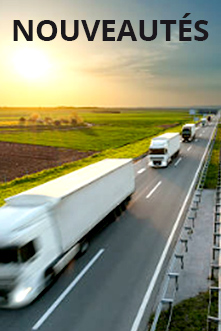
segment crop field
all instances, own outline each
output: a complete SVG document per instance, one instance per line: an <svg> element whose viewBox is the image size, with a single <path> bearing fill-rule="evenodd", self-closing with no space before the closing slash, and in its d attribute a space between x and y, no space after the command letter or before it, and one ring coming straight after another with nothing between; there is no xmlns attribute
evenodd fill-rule
<svg viewBox="0 0 221 331"><path fill-rule="evenodd" d="M165 111L120 111L117 113L106 113L91 111L78 111L85 125L76 127L66 125L52 126L27 123L23 125L19 125L19 118L23 117L28 119L34 111L23 110L12 110L9 114L7 119L5 108L0 111L0 140L9 142L24 143L36 145L59 147L83 151L102 151L112 148L117 148L136 141L153 136L163 131L167 128L182 124L188 120L189 116L187 112ZM38 117L43 119L47 116L54 120L63 119L70 119L72 111L64 109L51 110L48 114L45 109L38 112Z"/></svg>
<svg viewBox="0 0 221 331"><path fill-rule="evenodd" d="M76 110L83 121L77 126L64 123L59 125L29 122L28 120L34 112L36 114L36 109L0 109L0 205L4 204L4 199L55 178L105 158L135 158L147 153L152 136L168 131L180 132L183 124L192 120L187 111L168 111L120 110L107 112L107 110ZM37 118L49 117L54 121L66 118L71 118L73 109L37 109ZM18 121L22 117L26 118L25 124Z"/></svg>

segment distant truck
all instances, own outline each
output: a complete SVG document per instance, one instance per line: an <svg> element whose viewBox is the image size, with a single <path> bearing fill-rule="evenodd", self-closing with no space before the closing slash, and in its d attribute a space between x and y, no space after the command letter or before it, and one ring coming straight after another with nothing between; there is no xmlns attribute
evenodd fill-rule
<svg viewBox="0 0 221 331"><path fill-rule="evenodd" d="M207 124L207 118L204 117L204 119L203 117L201 121L202 125L202 126L206 126Z"/></svg>
<svg viewBox="0 0 221 331"><path fill-rule="evenodd" d="M196 130L196 125L194 124L185 124L182 129L182 137L183 141L191 141L195 138Z"/></svg>
<svg viewBox="0 0 221 331"><path fill-rule="evenodd" d="M79 252L84 251L88 233L105 218L111 216L116 210L125 209L130 198L135 189L135 182L133 165L131 159L107 159L78 170L12 197L6 199L6 204L0 208L0 303L1 307L13 308L22 307L33 301L54 278L73 258Z"/></svg>
<svg viewBox="0 0 221 331"><path fill-rule="evenodd" d="M152 167L167 167L168 165L175 156L177 156L180 150L180 142L181 138L179 133L166 133L152 139L149 149L149 166Z"/></svg>
<svg viewBox="0 0 221 331"><path fill-rule="evenodd" d="M212 116L210 115L207 116L207 121L210 122L212 121Z"/></svg>

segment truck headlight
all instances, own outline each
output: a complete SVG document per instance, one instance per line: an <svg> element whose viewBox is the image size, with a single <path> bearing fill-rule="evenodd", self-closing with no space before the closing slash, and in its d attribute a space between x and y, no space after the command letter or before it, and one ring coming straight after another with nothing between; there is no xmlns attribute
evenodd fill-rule
<svg viewBox="0 0 221 331"><path fill-rule="evenodd" d="M22 302L30 292L32 289L33 288L30 287L26 288L17 292L15 295L15 301L18 303Z"/></svg>

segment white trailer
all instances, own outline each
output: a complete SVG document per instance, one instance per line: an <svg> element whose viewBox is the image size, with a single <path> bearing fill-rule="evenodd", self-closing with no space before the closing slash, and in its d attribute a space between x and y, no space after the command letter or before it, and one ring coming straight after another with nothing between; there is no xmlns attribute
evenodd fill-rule
<svg viewBox="0 0 221 331"><path fill-rule="evenodd" d="M85 248L84 243L89 232L107 216L120 207L125 208L128 201L135 188L135 184L133 164L131 159L106 159L51 181L5 200L6 204L0 208L0 305L4 307L15 308L27 305L35 299L50 282L56 274L60 272L80 250Z"/></svg>
<svg viewBox="0 0 221 331"><path fill-rule="evenodd" d="M196 125L194 124L185 124L182 128L182 137L183 141L189 141L189 142L193 140L195 138L196 130Z"/></svg>
<svg viewBox="0 0 221 331"><path fill-rule="evenodd" d="M179 133L166 133L152 139L149 149L149 166L152 167L166 167L173 158L173 157L177 156L180 150L180 137Z"/></svg>

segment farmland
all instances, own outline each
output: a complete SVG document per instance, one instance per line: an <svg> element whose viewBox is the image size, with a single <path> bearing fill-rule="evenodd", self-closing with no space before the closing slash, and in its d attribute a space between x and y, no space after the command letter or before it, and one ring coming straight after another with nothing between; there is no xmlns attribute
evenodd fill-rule
<svg viewBox="0 0 221 331"><path fill-rule="evenodd" d="M106 158L138 157L147 151L150 143L151 137L165 131L180 131L183 123L190 121L188 112L174 111L122 111L115 113L104 113L100 110L95 112L87 110L78 112L85 122L91 126L80 125L75 127L67 125L53 126L26 123L25 125L19 125L19 118L22 116L27 118L37 110L5 109L0 109L0 139L3 146L0 150L0 159L2 160L0 168L0 183L0 206L4 203L5 198L75 170L82 167ZM70 110L57 109L48 111L45 109L38 112L41 117L50 116L55 120L64 117L68 118L72 114Z"/></svg>
<svg viewBox="0 0 221 331"><path fill-rule="evenodd" d="M89 124L88 126L78 127L72 127L65 125L61 125L58 127L49 127L45 125L28 125L18 126L20 116L28 119L31 115L31 111L13 110L9 113L8 119L5 109L0 110L0 140L10 142L25 143L37 145L49 146L67 148L83 151L103 151L112 148L118 148L127 144L155 135L171 126L182 124L188 120L189 116L187 112L165 111L119 111L119 113L107 113L83 111L79 111L80 115L85 123ZM55 120L61 118L70 118L72 111L58 109L51 110L48 114L45 109L38 112L41 119L47 116Z"/></svg>

